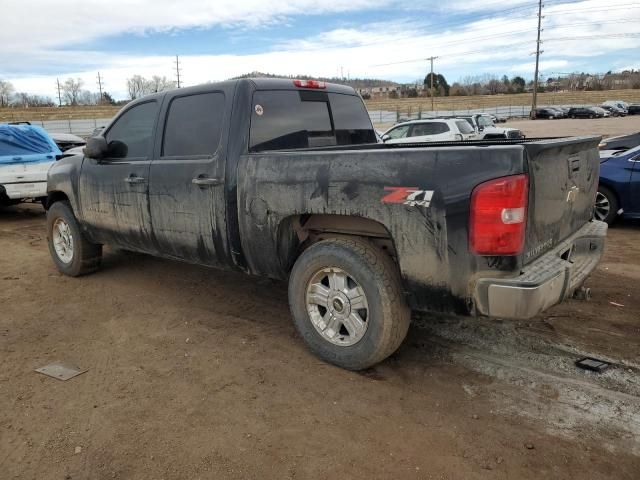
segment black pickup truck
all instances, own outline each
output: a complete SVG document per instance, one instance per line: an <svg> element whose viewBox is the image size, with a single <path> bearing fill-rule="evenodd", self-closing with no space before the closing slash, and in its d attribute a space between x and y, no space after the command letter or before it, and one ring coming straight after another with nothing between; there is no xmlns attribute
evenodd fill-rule
<svg viewBox="0 0 640 480"><path fill-rule="evenodd" d="M377 144L374 129L361 99L351 88L314 81L270 79L246 79L181 89L149 96L129 103L97 137L90 138L82 155L65 158L50 168L48 179L47 224L50 253L59 271L75 277L98 269L104 244L158 256L289 281L289 302L296 327L310 348L323 359L349 369L367 368L397 350L409 328L410 309L526 319L576 293L601 258L607 226L591 218L599 177L598 137L393 145Z"/></svg>

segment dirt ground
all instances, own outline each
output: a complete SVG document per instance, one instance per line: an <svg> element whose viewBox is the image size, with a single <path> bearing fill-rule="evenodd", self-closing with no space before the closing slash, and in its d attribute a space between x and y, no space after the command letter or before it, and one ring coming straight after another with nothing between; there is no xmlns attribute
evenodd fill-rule
<svg viewBox="0 0 640 480"><path fill-rule="evenodd" d="M527 119L517 120L511 120L504 124L498 124L510 127L517 128L523 131L527 137L556 136L565 136L598 135L606 137L626 134L640 132L640 115L633 115L625 117L613 117L597 119L556 119L552 120L544 119L532 121Z"/></svg>
<svg viewBox="0 0 640 480"><path fill-rule="evenodd" d="M407 340L396 354L375 368L362 373L347 372L319 361L305 349L290 320L285 284L107 249L102 271L77 280L59 275L51 262L46 245L43 210L37 205L25 205L0 210L0 479L378 479L639 479L640 459L640 224L625 222L610 229L605 258L588 282L593 291L592 302L571 300L528 322L415 315ZM63 383L33 371L53 361L66 361L88 369L86 373ZM586 354L613 362L611 368L600 375L578 370L572 363Z"/></svg>

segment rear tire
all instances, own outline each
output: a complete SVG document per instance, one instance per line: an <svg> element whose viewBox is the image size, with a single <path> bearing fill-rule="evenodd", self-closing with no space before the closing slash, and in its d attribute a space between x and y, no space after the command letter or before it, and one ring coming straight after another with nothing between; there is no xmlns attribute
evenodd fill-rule
<svg viewBox="0 0 640 480"><path fill-rule="evenodd" d="M66 275L74 277L90 273L98 269L102 258L102 246L89 242L84 235L68 201L60 201L53 204L47 212L47 237L50 254L57 269Z"/></svg>
<svg viewBox="0 0 640 480"><path fill-rule="evenodd" d="M360 370L370 367L383 360L396 351L406 336L410 321L410 311L405 301L398 268L388 255L363 239L340 238L320 241L303 252L294 265L289 281L289 302L296 328L310 349L323 360L348 370Z"/></svg>
<svg viewBox="0 0 640 480"><path fill-rule="evenodd" d="M596 197L596 202L594 210L594 217L598 220L603 221L610 225L613 224L618 214L619 204L617 197L610 189L604 186L599 185Z"/></svg>

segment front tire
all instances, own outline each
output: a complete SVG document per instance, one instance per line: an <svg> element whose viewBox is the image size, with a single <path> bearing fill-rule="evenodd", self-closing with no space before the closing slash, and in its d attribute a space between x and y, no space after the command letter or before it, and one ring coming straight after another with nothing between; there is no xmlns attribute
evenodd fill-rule
<svg viewBox="0 0 640 480"><path fill-rule="evenodd" d="M594 217L598 220L603 221L610 225L615 221L619 208L619 204L616 195L607 187L600 185L598 188L594 210Z"/></svg>
<svg viewBox="0 0 640 480"><path fill-rule="evenodd" d="M405 301L398 269L391 257L364 239L339 238L320 241L303 252L294 265L289 282L289 302L296 328L310 349L323 360L348 370L361 370L372 366L388 357L398 348L406 336L410 321L410 311Z"/></svg>
<svg viewBox="0 0 640 480"><path fill-rule="evenodd" d="M90 273L98 269L102 258L102 246L89 242L84 235L70 205L67 201L60 201L53 204L47 212L47 237L50 254L57 269L66 275L74 277Z"/></svg>

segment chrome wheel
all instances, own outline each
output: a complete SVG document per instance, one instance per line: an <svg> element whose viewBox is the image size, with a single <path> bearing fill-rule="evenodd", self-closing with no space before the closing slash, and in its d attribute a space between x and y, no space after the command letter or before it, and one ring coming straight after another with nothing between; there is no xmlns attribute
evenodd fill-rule
<svg viewBox="0 0 640 480"><path fill-rule="evenodd" d="M333 344L340 346L350 346L355 344L363 338L368 326L369 308L364 290L348 273L338 267L327 267L315 273L308 284L306 294L307 309L311 322L318 333L326 340Z"/></svg>
<svg viewBox="0 0 640 480"><path fill-rule="evenodd" d="M73 237L69 225L61 218L57 218L54 222L52 230L53 245L56 254L61 261L66 264L71 263L73 259Z"/></svg>
<svg viewBox="0 0 640 480"><path fill-rule="evenodd" d="M597 220L603 221L607 218L609 214L611 209L611 205L609 200L602 192L598 191L596 196L595 209L594 213Z"/></svg>

